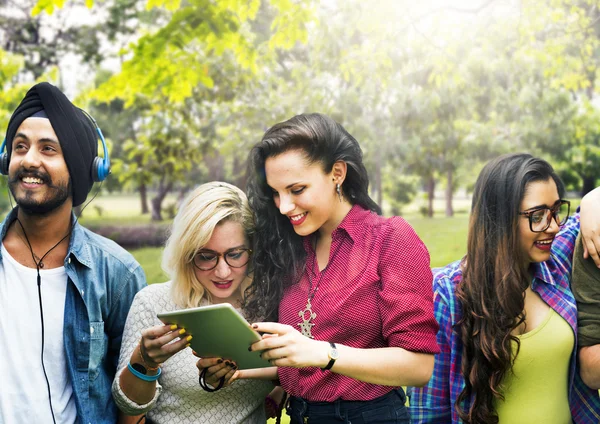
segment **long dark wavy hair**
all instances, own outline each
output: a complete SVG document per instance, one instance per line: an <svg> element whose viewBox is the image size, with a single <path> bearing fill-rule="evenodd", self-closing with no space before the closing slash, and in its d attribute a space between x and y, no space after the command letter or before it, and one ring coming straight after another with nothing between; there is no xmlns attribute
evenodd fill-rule
<svg viewBox="0 0 600 424"><path fill-rule="evenodd" d="M255 227L253 263L254 283L250 286L245 309L250 315L261 316L274 321L278 320L278 308L284 289L299 280L305 268L306 255L302 243L302 237L296 234L288 219L276 208L273 198L273 192L266 182L265 163L267 159L295 149L302 152L310 164L320 163L325 173L330 173L335 162L342 161L347 164L347 174L342 186L342 191L349 202L381 214L381 209L368 195L368 175L362 159L362 151L357 141L339 124L325 115L315 113L298 115L284 122L278 123L267 131L260 142L251 150L248 163L249 180L248 189L248 199L255 216Z"/></svg>
<svg viewBox="0 0 600 424"><path fill-rule="evenodd" d="M455 407L461 419L469 424L498 423L498 418L494 408L494 398L502 399L500 385L511 370L514 359L511 343L517 343L517 354L520 346L518 338L510 333L524 322L524 294L530 282L529 271L525 265L526 261L519 244L518 229L520 204L525 195L530 183L552 179L556 184L560 198L564 193L564 185L551 166L545 161L526 154L507 154L490 161L482 170L476 182L472 199L472 207L469 226L467 254L463 264L463 277L455 292L464 314L455 328L460 334L463 346L462 371L466 384L457 399ZM473 401L468 409L463 409L463 402Z"/></svg>

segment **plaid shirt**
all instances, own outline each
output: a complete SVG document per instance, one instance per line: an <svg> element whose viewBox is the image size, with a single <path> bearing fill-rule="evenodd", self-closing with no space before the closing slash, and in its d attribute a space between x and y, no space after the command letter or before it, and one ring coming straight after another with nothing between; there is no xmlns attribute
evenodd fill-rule
<svg viewBox="0 0 600 424"><path fill-rule="evenodd" d="M462 317L460 303L456 300L455 289L462 279L461 260L435 271L433 287L435 315L440 327L436 338L442 352L436 356L433 375L428 384L421 388L409 388L410 405L409 409L413 423L461 423L454 406L458 396L464 387L464 379L461 372L462 350L463 346L459 334L452 328ZM576 339L570 362L569 376L570 386L569 391L571 412L575 424L588 424L600 422L600 399L597 391L587 387L580 378L576 361L577 355L577 310L575 300L570 288L570 274L575 241L579 231L579 214L575 214L561 230L552 244L552 257L548 261L533 264L534 270L532 289L572 327ZM471 402L462 404L463 409L467 409Z"/></svg>

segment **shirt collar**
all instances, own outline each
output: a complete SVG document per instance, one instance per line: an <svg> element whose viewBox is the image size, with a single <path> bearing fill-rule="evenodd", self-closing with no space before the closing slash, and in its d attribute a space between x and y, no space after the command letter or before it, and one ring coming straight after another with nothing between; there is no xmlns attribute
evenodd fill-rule
<svg viewBox="0 0 600 424"><path fill-rule="evenodd" d="M553 275L554 274L551 268L555 268L560 265L556 264L552 258L546 261L532 264L533 270L533 277L540 282L553 286L558 285Z"/></svg>
<svg viewBox="0 0 600 424"><path fill-rule="evenodd" d="M364 218L370 214L371 212L359 205L354 205L338 226L332 233L332 239L334 240L347 234L354 243L359 237L360 237L364 230ZM311 252L313 249L313 234L303 238L303 244L306 252Z"/></svg>
<svg viewBox="0 0 600 424"><path fill-rule="evenodd" d="M343 230L352 239L352 241L356 241L361 235L364 231L364 218L370 214L371 212L359 205L354 205L338 226L333 232L332 237L339 233L341 234Z"/></svg>

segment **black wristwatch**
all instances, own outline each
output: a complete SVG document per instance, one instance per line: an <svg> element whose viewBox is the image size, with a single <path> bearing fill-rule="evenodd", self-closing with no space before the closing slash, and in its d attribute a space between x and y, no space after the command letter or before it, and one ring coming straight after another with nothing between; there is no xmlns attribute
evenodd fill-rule
<svg viewBox="0 0 600 424"><path fill-rule="evenodd" d="M333 366L335 362L339 357L339 353L337 349L336 344L332 342L328 342L330 343L330 348L328 352L329 361L327 365L323 368L320 368L324 371L330 370Z"/></svg>
<svg viewBox="0 0 600 424"><path fill-rule="evenodd" d="M131 366L137 371L144 375L147 375L147 370L142 364L138 363L132 363Z"/></svg>

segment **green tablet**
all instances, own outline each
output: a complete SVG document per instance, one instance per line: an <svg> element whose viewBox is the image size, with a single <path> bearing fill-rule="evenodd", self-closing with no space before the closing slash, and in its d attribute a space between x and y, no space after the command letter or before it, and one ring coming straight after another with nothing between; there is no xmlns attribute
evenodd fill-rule
<svg viewBox="0 0 600 424"><path fill-rule="evenodd" d="M190 343L195 352L202 357L218 357L235 361L239 369L248 369L268 367L272 366L268 361L261 358L259 351L251 352L247 348L253 343L261 339L260 335L254 331L244 317L228 303L223 303L162 313L157 315L160 320L166 324L176 324L181 328L185 328L193 337Z"/></svg>

